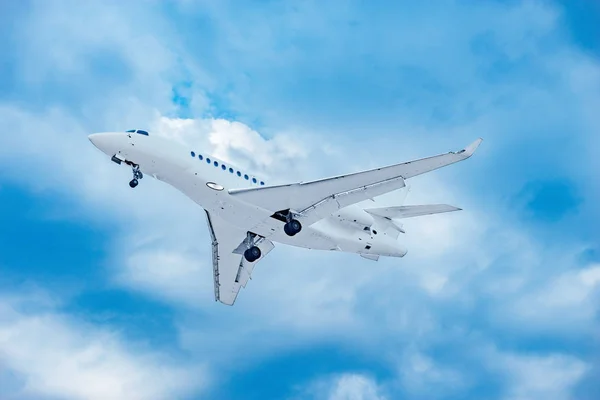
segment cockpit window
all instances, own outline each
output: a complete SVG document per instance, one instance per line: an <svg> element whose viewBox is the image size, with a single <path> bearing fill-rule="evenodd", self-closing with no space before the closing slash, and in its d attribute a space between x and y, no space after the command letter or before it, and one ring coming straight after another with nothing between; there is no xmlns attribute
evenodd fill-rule
<svg viewBox="0 0 600 400"><path fill-rule="evenodd" d="M127 130L126 133L137 133L142 135L149 136L148 132L143 130L137 130L133 129L131 130Z"/></svg>

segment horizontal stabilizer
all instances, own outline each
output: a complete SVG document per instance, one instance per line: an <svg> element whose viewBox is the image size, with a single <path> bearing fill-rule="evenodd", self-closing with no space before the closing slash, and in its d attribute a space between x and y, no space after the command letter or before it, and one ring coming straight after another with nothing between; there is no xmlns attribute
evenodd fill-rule
<svg viewBox="0 0 600 400"><path fill-rule="evenodd" d="M366 254L360 253L361 257L374 261L378 261L379 257L381 256L377 255L371 254Z"/></svg>
<svg viewBox="0 0 600 400"><path fill-rule="evenodd" d="M433 205L422 205L404 206L373 208L364 209L365 211L373 215L391 219L399 219L449 212L462 210L459 208L444 204L435 204Z"/></svg>

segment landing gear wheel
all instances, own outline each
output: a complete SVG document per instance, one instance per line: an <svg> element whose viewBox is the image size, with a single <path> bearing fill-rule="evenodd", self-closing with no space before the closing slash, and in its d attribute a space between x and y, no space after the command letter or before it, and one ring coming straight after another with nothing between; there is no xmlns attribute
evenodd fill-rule
<svg viewBox="0 0 600 400"><path fill-rule="evenodd" d="M252 246L244 252L244 256L247 261L249 262L253 262L257 260L262 256L260 248L256 246Z"/></svg>
<svg viewBox="0 0 600 400"><path fill-rule="evenodd" d="M284 225L284 232L289 236L293 236L300 232L302 230L302 226L300 222L298 220L292 219Z"/></svg>
<svg viewBox="0 0 600 400"><path fill-rule="evenodd" d="M129 186L132 188L134 188L139 184L138 180L134 178L135 179L133 179L129 182Z"/></svg>

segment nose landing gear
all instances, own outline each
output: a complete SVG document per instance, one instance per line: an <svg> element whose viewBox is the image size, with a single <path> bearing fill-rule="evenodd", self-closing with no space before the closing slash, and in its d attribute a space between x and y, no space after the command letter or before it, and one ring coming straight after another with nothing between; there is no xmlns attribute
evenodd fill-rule
<svg viewBox="0 0 600 400"><path fill-rule="evenodd" d="M131 164L132 168L133 175L133 179L128 183L131 188L135 188L139 184L139 180L143 179L143 175L140 170L139 165L135 164Z"/></svg>

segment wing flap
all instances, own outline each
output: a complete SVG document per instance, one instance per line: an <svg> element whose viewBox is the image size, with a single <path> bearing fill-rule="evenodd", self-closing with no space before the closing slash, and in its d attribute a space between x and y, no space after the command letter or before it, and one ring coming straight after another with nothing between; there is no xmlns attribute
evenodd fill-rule
<svg viewBox="0 0 600 400"><path fill-rule="evenodd" d="M456 211L460 211L460 208L444 204L436 204L432 205L422 205L404 206L373 208L364 209L367 213L381 217L392 219L398 219L435 214Z"/></svg>
<svg viewBox="0 0 600 400"><path fill-rule="evenodd" d="M229 190L230 194L246 202L273 212L290 209L296 211L306 210L320 202L323 208L332 207L339 207L327 200L335 195L347 193L357 190L365 189L362 197L355 191L353 196L347 198L349 205L363 200L366 195L366 188L371 188L370 196L380 195L404 186L404 180L469 158L481 143L482 139L478 139L463 150L370 170L307 182L265 187ZM375 189L376 184L382 184L380 192ZM390 184L395 181L396 185Z"/></svg>
<svg viewBox="0 0 600 400"><path fill-rule="evenodd" d="M345 192L332 195L309 207L300 211L300 216L301 220L304 224L309 225L317 221L330 215L334 212L340 209L359 202L373 198L397 189L405 187L405 183L402 177L395 178L358 188Z"/></svg>

